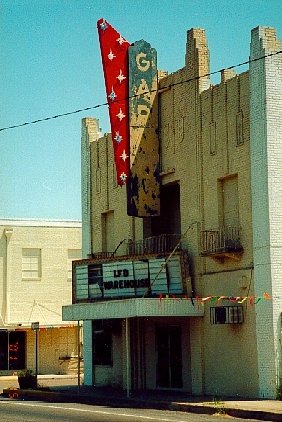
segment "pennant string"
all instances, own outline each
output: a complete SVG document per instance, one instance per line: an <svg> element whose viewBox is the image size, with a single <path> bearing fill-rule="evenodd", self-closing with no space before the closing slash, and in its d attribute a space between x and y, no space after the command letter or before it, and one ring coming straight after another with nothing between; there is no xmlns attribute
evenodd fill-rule
<svg viewBox="0 0 282 422"><path fill-rule="evenodd" d="M211 295L203 297L197 296L195 297L189 296L186 294L182 295L170 294L165 294L165 300L174 300L177 302L181 302L183 299L191 301L191 303L194 307L194 302L195 300L199 308L207 302L210 301L211 304L219 304L223 300L228 301L234 303L242 304L247 301L251 306L258 304L262 300L272 300L272 297L268 293L264 292L261 296L256 296L252 295L248 296L235 296L237 297L230 296L220 295L222 296ZM162 292L158 296L161 303L164 297Z"/></svg>

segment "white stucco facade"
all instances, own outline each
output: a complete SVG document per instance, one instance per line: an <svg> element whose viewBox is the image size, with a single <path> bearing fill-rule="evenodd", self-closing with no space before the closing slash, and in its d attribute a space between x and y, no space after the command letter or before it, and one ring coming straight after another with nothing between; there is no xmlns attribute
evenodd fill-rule
<svg viewBox="0 0 282 422"><path fill-rule="evenodd" d="M31 328L33 322L39 322L39 373L66 373L73 367L77 366L77 323L62 320L62 306L71 303L72 297L72 260L81 258L81 221L72 221L0 219L0 284L1 288L0 299L0 330L2 334L1 349L1 371L8 372L28 367L34 370L35 362L35 332ZM14 339L14 346L4 344L6 337L10 338L18 335L19 339ZM12 362L11 351L6 351L7 347L15 350L15 355ZM76 355L76 363L71 360ZM16 352L20 348L19 357Z"/></svg>

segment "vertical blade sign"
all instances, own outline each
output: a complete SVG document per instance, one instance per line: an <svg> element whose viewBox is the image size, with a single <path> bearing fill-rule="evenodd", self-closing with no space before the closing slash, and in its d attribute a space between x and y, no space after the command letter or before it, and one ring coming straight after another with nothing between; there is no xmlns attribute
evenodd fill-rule
<svg viewBox="0 0 282 422"><path fill-rule="evenodd" d="M160 185L159 166L160 162L159 153L158 122L158 96L157 92L158 86L157 57L156 51L150 44L143 40L140 40L131 45L128 52L129 60L129 117L130 139L130 177L127 186L127 212L129 216L144 217L160 216Z"/></svg>
<svg viewBox="0 0 282 422"><path fill-rule="evenodd" d="M109 107L109 113L113 144L116 169L117 179L118 184L122 185L126 184L129 176L129 119L128 92L128 49L130 45L105 19L100 19L97 23L100 45L104 75L107 99Z"/></svg>

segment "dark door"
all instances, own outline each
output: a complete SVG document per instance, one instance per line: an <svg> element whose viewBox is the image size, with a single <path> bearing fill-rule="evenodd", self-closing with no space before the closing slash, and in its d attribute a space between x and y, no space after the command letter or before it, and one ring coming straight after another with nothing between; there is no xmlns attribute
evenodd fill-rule
<svg viewBox="0 0 282 422"><path fill-rule="evenodd" d="M25 368L26 364L25 363L25 355L26 341L25 332L23 331L17 331L13 332L9 332L9 370L17 370Z"/></svg>
<svg viewBox="0 0 282 422"><path fill-rule="evenodd" d="M0 370L7 370L8 368L8 331L6 330L1 330L0 333Z"/></svg>
<svg viewBox="0 0 282 422"><path fill-rule="evenodd" d="M168 326L164 327L156 327L157 366L156 377L157 378L156 383L158 388L182 388L183 385L182 380L182 356L181 333L181 328L176 326Z"/></svg>
<svg viewBox="0 0 282 422"><path fill-rule="evenodd" d="M153 217L151 220L151 236L156 236L162 234L181 234L180 202L180 187L178 183L170 185L162 186L161 187L160 195L161 199L161 215L158 217Z"/></svg>
<svg viewBox="0 0 282 422"><path fill-rule="evenodd" d="M16 331L0 330L0 370L17 370L25 368L25 347L26 343L24 331Z"/></svg>

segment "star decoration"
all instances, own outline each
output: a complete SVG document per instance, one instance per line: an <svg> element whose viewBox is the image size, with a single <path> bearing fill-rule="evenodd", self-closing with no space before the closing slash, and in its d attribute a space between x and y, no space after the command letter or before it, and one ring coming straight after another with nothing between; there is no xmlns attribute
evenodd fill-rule
<svg viewBox="0 0 282 422"><path fill-rule="evenodd" d="M112 61L116 56L114 55L111 49L110 50L110 51L108 55L108 59Z"/></svg>
<svg viewBox="0 0 282 422"><path fill-rule="evenodd" d="M118 79L120 83L125 79L127 78L123 75L121 68L120 70L120 73L119 74L116 78Z"/></svg>
<svg viewBox="0 0 282 422"><path fill-rule="evenodd" d="M121 45L125 42L126 42L124 38L120 35L119 36L119 37L116 41Z"/></svg>
<svg viewBox="0 0 282 422"><path fill-rule="evenodd" d="M113 145L113 152L116 170L117 179L117 183L121 186L126 184L130 178L130 155L129 151L130 147L129 142L129 122L128 83L129 79L128 62L128 51L130 44L106 19L100 18L97 23L105 82L106 90L106 97L108 105Z"/></svg>
<svg viewBox="0 0 282 422"><path fill-rule="evenodd" d="M116 132L116 137L115 135L114 140L118 143L120 143L121 142L123 138L122 137L119 133L120 132Z"/></svg>
<svg viewBox="0 0 282 422"><path fill-rule="evenodd" d="M125 183L127 178L127 176L124 172L120 174L120 179L121 179L123 183Z"/></svg>
<svg viewBox="0 0 282 422"><path fill-rule="evenodd" d="M125 151L124 149L123 152L121 156L119 157L122 158L123 161L125 162L128 157L128 156Z"/></svg>
<svg viewBox="0 0 282 422"><path fill-rule="evenodd" d="M111 93L107 96L111 99L110 100L114 101L117 96L116 95L113 89L113 88L112 86L112 90Z"/></svg>
<svg viewBox="0 0 282 422"><path fill-rule="evenodd" d="M122 112L121 107L120 110L118 114L116 115L119 119L120 121L127 116Z"/></svg>
<svg viewBox="0 0 282 422"><path fill-rule="evenodd" d="M104 32L108 27L108 26L105 20L103 19L102 24L101 22L100 27Z"/></svg>

